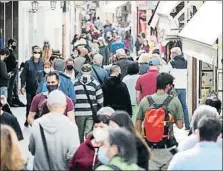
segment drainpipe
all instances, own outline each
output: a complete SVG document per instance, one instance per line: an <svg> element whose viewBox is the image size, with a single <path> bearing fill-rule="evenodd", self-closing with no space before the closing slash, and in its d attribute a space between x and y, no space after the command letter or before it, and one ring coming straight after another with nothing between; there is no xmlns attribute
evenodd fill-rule
<svg viewBox="0 0 223 171"><path fill-rule="evenodd" d="M67 3L68 2L64 1L64 5L62 13L63 13L62 22L62 56L65 60L66 56L66 30L67 22L66 24L67 20L66 18L67 8Z"/></svg>

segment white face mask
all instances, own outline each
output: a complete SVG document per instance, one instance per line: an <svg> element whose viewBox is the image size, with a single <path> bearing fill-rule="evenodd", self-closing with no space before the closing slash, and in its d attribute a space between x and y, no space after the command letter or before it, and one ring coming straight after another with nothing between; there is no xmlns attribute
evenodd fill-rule
<svg viewBox="0 0 223 171"><path fill-rule="evenodd" d="M100 142L104 141L107 136L107 132L106 129L98 128L94 128L93 131L93 135L95 139L96 142Z"/></svg>
<svg viewBox="0 0 223 171"><path fill-rule="evenodd" d="M50 68L46 68L45 67L44 72L48 74L51 70Z"/></svg>

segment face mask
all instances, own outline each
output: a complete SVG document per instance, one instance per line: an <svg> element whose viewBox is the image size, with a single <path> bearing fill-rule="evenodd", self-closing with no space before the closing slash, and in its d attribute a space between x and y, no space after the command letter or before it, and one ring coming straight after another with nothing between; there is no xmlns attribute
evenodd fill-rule
<svg viewBox="0 0 223 171"><path fill-rule="evenodd" d="M103 148L100 148L98 154L98 158L99 160L102 164L107 165L108 164L110 160L106 155L106 150L105 152Z"/></svg>
<svg viewBox="0 0 223 171"><path fill-rule="evenodd" d="M11 47L13 50L17 49L15 48L17 47L12 45Z"/></svg>
<svg viewBox="0 0 223 171"><path fill-rule="evenodd" d="M47 85L47 88L49 92L53 92L51 91L58 89L58 85Z"/></svg>
<svg viewBox="0 0 223 171"><path fill-rule="evenodd" d="M67 70L73 70L74 67L72 65L68 65L66 66Z"/></svg>
<svg viewBox="0 0 223 171"><path fill-rule="evenodd" d="M44 68L44 72L47 74L52 70L50 68L46 68L45 70Z"/></svg>
<svg viewBox="0 0 223 171"><path fill-rule="evenodd" d="M33 54L34 58L40 58L40 54L34 54L34 56Z"/></svg>
<svg viewBox="0 0 223 171"><path fill-rule="evenodd" d="M106 131L101 128L94 128L93 131L93 135L95 139L96 142L102 142L106 137Z"/></svg>

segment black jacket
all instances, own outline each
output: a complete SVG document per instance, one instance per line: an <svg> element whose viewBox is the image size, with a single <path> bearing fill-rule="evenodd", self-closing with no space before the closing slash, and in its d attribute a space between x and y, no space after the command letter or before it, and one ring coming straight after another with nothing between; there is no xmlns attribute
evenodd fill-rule
<svg viewBox="0 0 223 171"><path fill-rule="evenodd" d="M174 59L170 61L170 65L171 64L173 68L178 69L187 69L187 60L182 56L177 56L173 58Z"/></svg>
<svg viewBox="0 0 223 171"><path fill-rule="evenodd" d="M43 79L39 78L41 75L40 73L42 72L44 68L43 65L43 61L41 60L40 59L38 63L35 63L34 61L32 57L30 60L26 61L25 66L20 76L21 80L21 87L26 87L26 92L29 93L36 92L37 88L40 83L39 81Z"/></svg>
<svg viewBox="0 0 223 171"><path fill-rule="evenodd" d="M146 170L147 171L149 167L149 162L150 154L146 147L140 139L136 137L136 146L138 155L138 159L136 164L140 167Z"/></svg>
<svg viewBox="0 0 223 171"><path fill-rule="evenodd" d="M10 78L7 72L7 70L6 65L4 61L0 60L0 87L7 87L8 86L9 78Z"/></svg>
<svg viewBox="0 0 223 171"><path fill-rule="evenodd" d="M102 88L104 96L104 106L109 106L113 108L115 110L123 110L129 113L130 116L132 116L132 111L130 95L127 87L125 83L123 83L119 77L110 77L102 84Z"/></svg>
<svg viewBox="0 0 223 171"><path fill-rule="evenodd" d="M18 67L18 63L15 55L15 51L12 51L11 49L7 49L10 51L10 55L6 58L5 58L4 62L6 63L7 68L7 72L16 71L17 67Z"/></svg>
<svg viewBox="0 0 223 171"><path fill-rule="evenodd" d="M127 58L122 58L120 59L116 62L114 64L119 66L121 69L121 79L123 79L127 74L127 72L129 65L133 63L133 61L132 61Z"/></svg>

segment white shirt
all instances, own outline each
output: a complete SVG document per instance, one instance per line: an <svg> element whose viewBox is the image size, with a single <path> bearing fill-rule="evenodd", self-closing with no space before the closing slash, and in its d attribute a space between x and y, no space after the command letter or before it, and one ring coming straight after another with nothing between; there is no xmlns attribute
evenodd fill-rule
<svg viewBox="0 0 223 171"><path fill-rule="evenodd" d="M130 94L131 102L132 105L136 105L137 104L136 99L136 89L135 91L136 82L140 75L136 74L137 75L126 75L123 79L123 81L126 85Z"/></svg>

